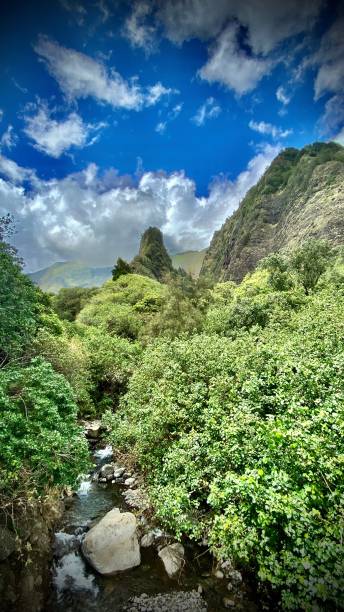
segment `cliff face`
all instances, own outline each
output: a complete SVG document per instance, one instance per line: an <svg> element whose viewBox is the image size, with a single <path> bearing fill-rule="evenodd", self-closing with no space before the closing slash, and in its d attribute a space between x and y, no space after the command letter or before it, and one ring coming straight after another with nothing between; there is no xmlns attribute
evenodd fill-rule
<svg viewBox="0 0 344 612"><path fill-rule="evenodd" d="M130 265L134 272L154 278L161 281L167 273L172 272L173 268L172 261L164 245L162 232L157 228L151 227L146 230L142 236L140 245L139 254L133 260Z"/></svg>
<svg viewBox="0 0 344 612"><path fill-rule="evenodd" d="M334 143L316 143L301 150L289 148L277 156L258 183L247 194L236 211L214 235L209 248L206 253L200 276L209 276L217 280L232 280L239 281L249 272L255 268L259 260L274 251L290 249L310 238L324 238L335 244L344 243L344 147Z"/></svg>

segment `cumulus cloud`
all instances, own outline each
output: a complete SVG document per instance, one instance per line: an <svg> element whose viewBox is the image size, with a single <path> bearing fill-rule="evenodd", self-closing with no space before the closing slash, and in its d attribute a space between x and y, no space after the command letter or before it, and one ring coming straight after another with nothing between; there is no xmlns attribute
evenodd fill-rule
<svg viewBox="0 0 344 612"><path fill-rule="evenodd" d="M157 44L156 37L156 28L147 22L147 19L151 14L153 6L152 3L139 1L135 4L132 12L126 20L123 29L123 34L129 41L132 46L138 48L142 48L148 54L154 50Z"/></svg>
<svg viewBox="0 0 344 612"><path fill-rule="evenodd" d="M200 69L199 74L201 78L210 82L220 82L228 88L233 90L240 96L254 89L259 81L270 72L272 65L270 60L253 57L240 48L238 41L239 27L235 24L230 24L221 34L217 39L215 44L211 47L209 58L206 64Z"/></svg>
<svg viewBox="0 0 344 612"><path fill-rule="evenodd" d="M112 264L118 255L129 259L137 252L141 233L150 225L159 226L164 233L167 245L172 250L200 249L208 245L213 233L236 208L246 192L259 178L278 151L278 147L266 145L249 163L246 169L233 181L221 176L210 185L208 197L196 197L196 184L181 171L169 174L148 172L142 174L137 184L121 178L113 171L104 175L100 175L96 165L92 164L81 172L69 175L60 180L54 179L47 181L38 180L27 190L15 184L17 171L20 180L29 170L20 168L14 161L7 175L11 180L0 180L0 214L9 211L14 214L20 231L17 237L20 252L31 270L43 267L56 261L78 259L94 265Z"/></svg>
<svg viewBox="0 0 344 612"><path fill-rule="evenodd" d="M173 94L178 94L179 92L177 89L167 88L162 85L160 81L154 85L149 87L148 88L146 96L146 102L147 106L151 106L156 104L161 98L165 96L169 96Z"/></svg>
<svg viewBox="0 0 344 612"><path fill-rule="evenodd" d="M72 147L84 147L95 142L97 136L95 136L89 141L90 135L105 126L105 123L94 124L85 124L80 116L75 112L70 113L66 118L59 121L53 118L51 112L45 104L41 104L36 114L32 116L26 116L24 132L33 142L33 146L38 150L54 158L58 158Z"/></svg>
<svg viewBox="0 0 344 612"><path fill-rule="evenodd" d="M0 175L4 176L15 184L22 183L25 181L35 181L35 172L31 169L20 166L15 161L10 159L6 157L0 153Z"/></svg>
<svg viewBox="0 0 344 612"><path fill-rule="evenodd" d="M274 139L281 138L285 138L291 134L294 131L291 129L284 130L270 123L262 121L258 122L251 120L249 124L250 129L264 135L271 135Z"/></svg>
<svg viewBox="0 0 344 612"><path fill-rule="evenodd" d="M169 0L159 4L158 16L165 28L166 34L173 42L179 43L195 37L206 40L215 38L230 21L236 20L248 30L248 41L254 53L266 55L285 39L312 28L319 14L323 0L286 0L279 2L272 0L247 0L243 2L239 0L202 0Z"/></svg>
<svg viewBox="0 0 344 612"><path fill-rule="evenodd" d="M159 83L148 88L147 92L140 87L135 78L130 81L125 79L114 69L108 70L103 63L75 50L66 48L44 36L40 36L34 48L36 52L43 60L51 76L55 78L68 100L91 97L102 103L110 104L114 108L137 110L141 109L144 105L150 105L157 102L165 93L170 93L169 89L161 90L163 86ZM152 102L152 91L156 87L160 87L160 94Z"/></svg>
<svg viewBox="0 0 344 612"><path fill-rule="evenodd" d="M344 91L344 39L343 35L344 29L344 16L340 16L333 24L325 34L322 39L319 51L312 56L308 61L308 65L313 65L318 66L318 71L316 77L314 87L316 101L327 92L336 93Z"/></svg>
<svg viewBox="0 0 344 612"><path fill-rule="evenodd" d="M196 113L191 120L198 126L204 125L205 121L212 118L216 118L221 112L221 107L217 104L215 99L213 97L209 97L198 109Z"/></svg>

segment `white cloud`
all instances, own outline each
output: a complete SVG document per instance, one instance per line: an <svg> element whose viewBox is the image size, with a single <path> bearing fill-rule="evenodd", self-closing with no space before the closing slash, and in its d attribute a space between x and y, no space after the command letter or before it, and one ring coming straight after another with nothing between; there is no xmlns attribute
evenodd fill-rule
<svg viewBox="0 0 344 612"><path fill-rule="evenodd" d="M228 88L233 90L240 96L254 89L259 81L270 72L272 65L270 60L253 57L240 48L237 40L239 29L237 25L232 24L224 30L210 50L210 55L206 64L200 69L199 74L201 78L210 82L220 82Z"/></svg>
<svg viewBox="0 0 344 612"><path fill-rule="evenodd" d="M284 87L280 85L276 91L276 96L277 100L283 104L285 106L286 106L290 103L291 97L292 96L288 95Z"/></svg>
<svg viewBox="0 0 344 612"><path fill-rule="evenodd" d="M281 3L274 0L244 0L216 0L167 0L159 5L158 16L164 25L167 37L174 42L179 43L192 38L198 38L206 40L216 37L231 20L235 20L248 29L248 41L254 53L266 55L274 49L283 41L304 31L308 31L313 27L323 3L323 0L285 0Z"/></svg>
<svg viewBox="0 0 344 612"><path fill-rule="evenodd" d="M215 99L213 97L209 97L198 109L196 113L192 118L192 121L198 126L202 126L207 119L216 118L221 112L221 107L217 104Z"/></svg>
<svg viewBox="0 0 344 612"><path fill-rule="evenodd" d="M308 65L318 65L319 67L315 81L314 88L316 101L327 92L337 93L344 91L344 17L340 17L334 23L324 35L322 39L319 51L308 60Z"/></svg>
<svg viewBox="0 0 344 612"><path fill-rule="evenodd" d="M332 139L343 146L344 146L344 126L339 133Z"/></svg>
<svg viewBox="0 0 344 612"><path fill-rule="evenodd" d="M2 135L0 141L0 148L5 148L10 149L14 147L16 145L18 138L14 132L13 130L13 126L9 124L6 130Z"/></svg>
<svg viewBox="0 0 344 612"><path fill-rule="evenodd" d="M161 134L165 133L168 124L175 120L181 112L183 107L183 103L178 103L168 112L164 120L159 122L155 127L155 131Z"/></svg>
<svg viewBox="0 0 344 612"><path fill-rule="evenodd" d="M162 95L166 95L176 91L165 88L161 83L148 87L146 92L137 82L137 78L126 81L115 69L108 70L103 63L75 50L66 48L44 36L41 36L34 48L37 54L43 59L50 74L58 83L63 92L69 100L91 97L95 98L98 102L110 104L114 108L139 110L146 105L151 105L159 101Z"/></svg>
<svg viewBox="0 0 344 612"><path fill-rule="evenodd" d="M60 0L60 3L63 8L72 15L76 22L80 27L84 25L87 12L83 5L75 0Z"/></svg>
<svg viewBox="0 0 344 612"><path fill-rule="evenodd" d="M25 181L35 181L35 173L33 170L19 166L16 162L4 156L0 152L0 175L4 176L14 183L22 183Z"/></svg>
<svg viewBox="0 0 344 612"><path fill-rule="evenodd" d="M331 97L326 103L324 108L324 112L317 125L318 128L321 135L329 137L335 140L338 139L337 133L340 132L344 125L344 92Z"/></svg>
<svg viewBox="0 0 344 612"><path fill-rule="evenodd" d="M285 138L291 134L294 131L291 129L284 130L272 124L262 121L256 122L252 119L249 123L250 129L264 135L271 135L274 139L281 138Z"/></svg>
<svg viewBox="0 0 344 612"><path fill-rule="evenodd" d="M154 85L149 87L148 88L146 96L146 102L147 106L155 105L163 96L169 96L173 94L178 94L179 92L177 89L167 88L163 86L160 82L159 82Z"/></svg>
<svg viewBox="0 0 344 612"><path fill-rule="evenodd" d="M58 121L52 118L51 113L46 105L42 104L34 116L26 116L25 121L26 125L24 129L25 134L34 142L33 146L38 150L57 159L64 153L72 147L84 147L95 142L94 138L89 142L90 135L104 126L103 123L95 125L85 124L80 116L75 112L69 114L65 119Z"/></svg>
<svg viewBox="0 0 344 612"><path fill-rule="evenodd" d="M12 182L0 180L0 214L10 211L14 214L20 231L17 237L17 245L29 268L34 269L48 265L58 260L78 259L94 265L109 265L119 256L129 259L137 253L140 236L149 225L159 226L164 233L167 245L174 250L198 249L206 247L214 232L237 207L248 189L257 182L266 167L278 152L278 147L266 146L251 160L246 169L233 182L221 176L210 185L208 197L197 197L195 183L182 172L164 173L144 172L135 186L127 177L120 177L113 170L101 176L93 163L82 172L70 175L60 180L38 181L27 191L13 184L16 172L12 172ZM29 171L11 162L21 176Z"/></svg>
<svg viewBox="0 0 344 612"><path fill-rule="evenodd" d="M155 27L147 23L147 19L150 15L153 7L151 3L145 1L143 2L138 1L134 6L133 11L126 20L124 25L123 34L129 41L133 47L142 48L148 54L154 50L157 44L155 33Z"/></svg>

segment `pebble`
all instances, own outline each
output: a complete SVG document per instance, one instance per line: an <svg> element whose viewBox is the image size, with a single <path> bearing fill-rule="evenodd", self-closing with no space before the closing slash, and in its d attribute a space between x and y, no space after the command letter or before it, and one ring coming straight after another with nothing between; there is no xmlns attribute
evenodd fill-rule
<svg viewBox="0 0 344 612"><path fill-rule="evenodd" d="M155 596L149 596L146 594L131 598L124 608L122 610L126 612L207 612L207 604L196 590L188 592L183 591L168 593L162 593Z"/></svg>

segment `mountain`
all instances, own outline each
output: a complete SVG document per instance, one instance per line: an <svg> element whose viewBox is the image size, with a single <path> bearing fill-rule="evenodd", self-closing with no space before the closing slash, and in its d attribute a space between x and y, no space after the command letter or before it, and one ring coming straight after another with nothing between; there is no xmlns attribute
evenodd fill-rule
<svg viewBox="0 0 344 612"><path fill-rule="evenodd" d="M214 235L203 262L201 275L210 277L216 280L229 280L240 281L246 274L254 269L260 259L275 251L290 249L310 238L324 238L335 244L344 243L344 147L335 143L315 143L300 150L293 148L287 148L276 157L256 186L250 189L237 210Z"/></svg>
<svg viewBox="0 0 344 612"><path fill-rule="evenodd" d="M175 269L182 268L188 273L195 278L199 276L206 250L206 249L200 251L187 251L180 253L175 254L171 257L173 266Z"/></svg>
<svg viewBox="0 0 344 612"><path fill-rule="evenodd" d="M162 232L157 227L149 227L143 234L141 239L139 253L133 260L130 265L135 273L145 275L160 281L162 280L165 274L173 271L172 261L164 245Z"/></svg>
<svg viewBox="0 0 344 612"><path fill-rule="evenodd" d="M89 267L79 262L58 262L46 268L28 275L34 283L38 285L41 289L47 292L57 293L61 288L74 287L93 287L102 285L107 280L111 277L111 267L103 267L95 268Z"/></svg>

